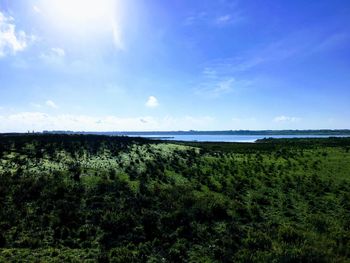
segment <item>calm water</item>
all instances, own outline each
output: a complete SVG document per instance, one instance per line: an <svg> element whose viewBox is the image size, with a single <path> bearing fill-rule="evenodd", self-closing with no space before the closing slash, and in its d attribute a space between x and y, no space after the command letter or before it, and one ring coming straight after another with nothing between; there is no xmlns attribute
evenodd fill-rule
<svg viewBox="0 0 350 263"><path fill-rule="evenodd" d="M137 137L154 138L168 140L187 141L191 141L214 142L254 142L259 139L268 138L317 138L340 137L346 137L344 136L337 136L331 135L333 136L323 135L278 135L272 136L274 135L267 135L239 135L145 135L139 136L141 135L136 135L133 137ZM133 136L132 134L128 136Z"/></svg>

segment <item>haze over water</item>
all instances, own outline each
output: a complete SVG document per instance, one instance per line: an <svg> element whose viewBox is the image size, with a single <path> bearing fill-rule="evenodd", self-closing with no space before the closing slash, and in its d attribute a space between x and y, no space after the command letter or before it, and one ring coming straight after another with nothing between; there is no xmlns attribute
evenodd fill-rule
<svg viewBox="0 0 350 263"><path fill-rule="evenodd" d="M239 135L175 135L177 134L171 135L172 134L168 135L127 135L132 136L149 138L153 138L166 140L181 141L189 141L212 142L249 142L253 143L257 140L267 138L318 138L339 137L348 137L341 135L332 136L326 135L273 135L269 136L263 135L245 135L247 136Z"/></svg>

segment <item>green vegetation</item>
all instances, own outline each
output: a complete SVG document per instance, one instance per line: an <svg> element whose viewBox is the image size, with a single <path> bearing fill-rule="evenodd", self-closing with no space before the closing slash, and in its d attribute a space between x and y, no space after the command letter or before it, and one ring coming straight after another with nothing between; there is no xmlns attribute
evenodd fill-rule
<svg viewBox="0 0 350 263"><path fill-rule="evenodd" d="M253 144L237 143L194 143L156 141L137 138L84 135L0 135L0 262L269 262L350 262L350 138L313 139L266 139Z"/></svg>

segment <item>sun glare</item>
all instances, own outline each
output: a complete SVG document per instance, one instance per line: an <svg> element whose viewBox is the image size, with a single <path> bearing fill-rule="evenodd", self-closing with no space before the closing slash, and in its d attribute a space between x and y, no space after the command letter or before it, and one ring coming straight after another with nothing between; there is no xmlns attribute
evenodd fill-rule
<svg viewBox="0 0 350 263"><path fill-rule="evenodd" d="M42 13L52 25L67 32L72 31L89 31L107 26L105 25L112 22L110 21L115 21L115 17L117 16L117 1L109 0L52 0L50 1L42 0L40 7L39 7Z"/></svg>
<svg viewBox="0 0 350 263"><path fill-rule="evenodd" d="M84 23L95 22L103 18L108 15L111 10L112 2L104 0L103 1L93 0L55 0L51 2L51 7L55 10L56 14L64 19L79 23L83 22Z"/></svg>

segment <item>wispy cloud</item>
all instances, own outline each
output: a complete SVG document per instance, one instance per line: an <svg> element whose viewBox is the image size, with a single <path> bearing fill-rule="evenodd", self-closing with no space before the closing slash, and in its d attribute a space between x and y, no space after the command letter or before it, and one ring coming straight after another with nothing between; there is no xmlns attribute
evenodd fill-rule
<svg viewBox="0 0 350 263"><path fill-rule="evenodd" d="M121 30L120 26L119 25L115 20L116 19L112 19L111 25L112 31L112 36L114 45L116 49L123 51L125 50L125 45L123 41Z"/></svg>
<svg viewBox="0 0 350 263"><path fill-rule="evenodd" d="M244 19L243 14L242 16L241 12L236 10L237 11L231 12L233 13L221 15L215 18L214 23L219 26L235 25L243 21Z"/></svg>
<svg viewBox="0 0 350 263"><path fill-rule="evenodd" d="M85 131L131 131L154 130L172 130L209 129L215 120L215 119L209 116L189 116L175 117L171 116L159 117L145 116L130 118L131 117L105 116L100 116L65 114L54 115L41 112L21 112L2 116L0 116L0 132L12 132L10 131L24 132L28 130L42 131L43 130L62 130Z"/></svg>
<svg viewBox="0 0 350 263"><path fill-rule="evenodd" d="M245 19L245 18L236 1L232 1L228 2L224 1L217 1L214 5L208 6L202 10L191 12L184 20L184 25L187 26L199 25L214 26L220 26L233 25L237 24Z"/></svg>
<svg viewBox="0 0 350 263"><path fill-rule="evenodd" d="M63 57L65 56L65 52L64 49L60 48L55 47L57 48L51 48L51 52L57 56L59 57Z"/></svg>
<svg viewBox="0 0 350 263"><path fill-rule="evenodd" d="M343 32L343 31L331 34L320 29L318 30L311 28L310 28L290 33L285 36L265 44L257 46L257 47L242 51L239 55L230 57L215 59L205 63L204 67L209 74L216 71L227 75L238 75L244 72L248 72L255 69L260 66L264 66L272 64L278 64L290 60L294 60L311 56L319 52L328 52L340 46L345 46L349 44L350 38L350 34Z"/></svg>
<svg viewBox="0 0 350 263"><path fill-rule="evenodd" d="M200 23L205 22L208 16L207 12L194 12L187 16L184 21L184 25L189 26Z"/></svg>
<svg viewBox="0 0 350 263"><path fill-rule="evenodd" d="M206 82L208 83L202 83L200 87L195 90L195 94L208 98L216 98L221 97L221 96L232 92L237 81L233 78L227 78L229 79L224 79L216 81Z"/></svg>
<svg viewBox="0 0 350 263"><path fill-rule="evenodd" d="M221 24L225 24L229 22L229 20L230 22L232 18L231 15L227 14L225 15L224 15L217 17L216 22L216 23Z"/></svg>
<svg viewBox="0 0 350 263"><path fill-rule="evenodd" d="M56 47L54 48L52 48L45 52L43 52L40 54L40 58L44 61L49 64L62 64L63 62L63 60L66 54L64 49Z"/></svg>
<svg viewBox="0 0 350 263"><path fill-rule="evenodd" d="M272 120L275 122L282 123L287 123L285 122L291 123L298 122L302 119L298 117L284 116L286 115L281 115L276 117Z"/></svg>
<svg viewBox="0 0 350 263"><path fill-rule="evenodd" d="M33 6L33 11L36 13L40 14L41 13L41 9L36 5Z"/></svg>
<svg viewBox="0 0 350 263"><path fill-rule="evenodd" d="M212 99L218 98L222 96L245 88L251 85L251 81L240 79L236 79L233 74L220 67L205 67L200 78L199 82L196 86L195 84L194 93L201 97Z"/></svg>
<svg viewBox="0 0 350 263"><path fill-rule="evenodd" d="M16 54L16 53L24 50L28 46L28 42L34 38L29 36L23 31L17 31L14 19L10 16L5 15L4 13L0 12L0 58L5 56L9 54Z"/></svg>
<svg viewBox="0 0 350 263"><path fill-rule="evenodd" d="M51 100L47 100L45 103L46 106L51 107L49 108L57 109L58 107L55 102L54 102Z"/></svg>
<svg viewBox="0 0 350 263"><path fill-rule="evenodd" d="M350 35L347 33L343 32L339 32L328 36L326 37L321 41L320 41L318 45L316 45L314 50L315 52L319 52L331 50L340 46L342 45L346 46L344 45L349 42L350 38Z"/></svg>
<svg viewBox="0 0 350 263"><path fill-rule="evenodd" d="M242 15L241 14L237 12L230 14L226 14L220 15L212 14L209 12L198 12L200 13L196 13L192 14L185 18L184 23L184 25L188 26L197 25L217 26L221 26L234 25L244 20Z"/></svg>
<svg viewBox="0 0 350 263"><path fill-rule="evenodd" d="M147 107L151 108L155 108L159 106L159 104L158 99L154 96L149 96L145 104Z"/></svg>
<svg viewBox="0 0 350 263"><path fill-rule="evenodd" d="M55 102L51 100L46 100L48 101L44 101L46 102L42 104L39 103L31 102L29 105L32 107L39 109L45 107L45 106L53 109L57 109L59 108Z"/></svg>
<svg viewBox="0 0 350 263"><path fill-rule="evenodd" d="M41 108L42 106L42 105L38 103L32 103L34 102L30 103L30 106L36 108Z"/></svg>

